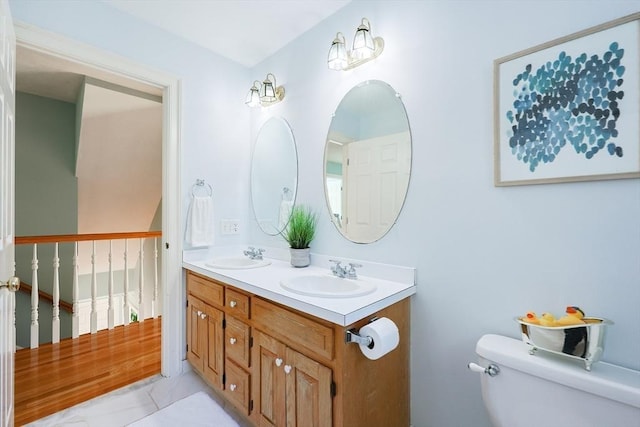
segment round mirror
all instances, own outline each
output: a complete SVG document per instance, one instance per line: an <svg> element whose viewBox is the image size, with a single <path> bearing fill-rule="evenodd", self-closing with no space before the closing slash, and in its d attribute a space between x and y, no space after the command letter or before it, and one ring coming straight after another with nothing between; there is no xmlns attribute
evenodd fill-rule
<svg viewBox="0 0 640 427"><path fill-rule="evenodd" d="M347 93L339 104L331 123L326 142L324 160L325 195L333 223L345 238L357 243L371 243L383 237L393 226L402 208L408 188L411 165L411 138L408 120L404 106L399 96L393 88L385 82L373 80L358 84Z"/></svg>
<svg viewBox="0 0 640 427"><path fill-rule="evenodd" d="M286 227L295 199L297 188L298 165L296 147L292 132L287 122L283 119L275 117L265 122L259 131L254 148L251 166L251 194L254 213L257 222L262 230L269 235L277 235Z"/></svg>

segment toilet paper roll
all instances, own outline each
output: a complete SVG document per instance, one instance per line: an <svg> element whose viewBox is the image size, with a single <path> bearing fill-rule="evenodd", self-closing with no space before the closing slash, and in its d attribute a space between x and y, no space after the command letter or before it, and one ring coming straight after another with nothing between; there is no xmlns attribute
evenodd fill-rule
<svg viewBox="0 0 640 427"><path fill-rule="evenodd" d="M359 335L362 337L370 336L373 340L372 344L368 346L360 344L360 349L364 356L372 360L378 359L385 355L397 347L399 343L399 332L397 326L392 320L383 317L372 322L363 327L359 330Z"/></svg>

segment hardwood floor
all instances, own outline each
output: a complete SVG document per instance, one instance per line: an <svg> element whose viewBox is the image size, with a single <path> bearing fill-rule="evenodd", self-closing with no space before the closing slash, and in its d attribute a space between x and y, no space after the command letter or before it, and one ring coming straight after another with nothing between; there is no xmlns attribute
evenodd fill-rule
<svg viewBox="0 0 640 427"><path fill-rule="evenodd" d="M83 335L76 340L68 339L56 344L45 344L34 350L28 349L17 350L15 360L15 425L20 426L129 384L159 373L161 368L161 319L146 319L143 323L133 323L128 326L119 326L110 331L106 330L93 335L89 334Z"/></svg>

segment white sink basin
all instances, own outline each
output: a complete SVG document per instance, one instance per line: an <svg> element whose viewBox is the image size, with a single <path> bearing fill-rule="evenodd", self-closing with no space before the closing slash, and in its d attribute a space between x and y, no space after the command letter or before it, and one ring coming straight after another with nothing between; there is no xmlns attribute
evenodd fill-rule
<svg viewBox="0 0 640 427"><path fill-rule="evenodd" d="M284 280L280 282L281 286L286 290L303 295L330 298L346 298L366 295L376 290L376 285L361 279L352 279L340 278L328 275L306 275Z"/></svg>
<svg viewBox="0 0 640 427"><path fill-rule="evenodd" d="M272 261L261 259L263 260L251 259L247 257L221 257L215 258L205 263L205 265L212 268L225 269L248 269L262 267L269 265Z"/></svg>

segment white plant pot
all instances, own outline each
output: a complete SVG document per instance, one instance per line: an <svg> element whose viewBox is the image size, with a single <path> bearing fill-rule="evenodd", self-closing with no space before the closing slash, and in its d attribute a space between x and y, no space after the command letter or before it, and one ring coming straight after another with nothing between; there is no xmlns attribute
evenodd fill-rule
<svg viewBox="0 0 640 427"><path fill-rule="evenodd" d="M290 248L291 260L291 265L298 268L301 267L306 267L310 265L310 248L298 249Z"/></svg>

